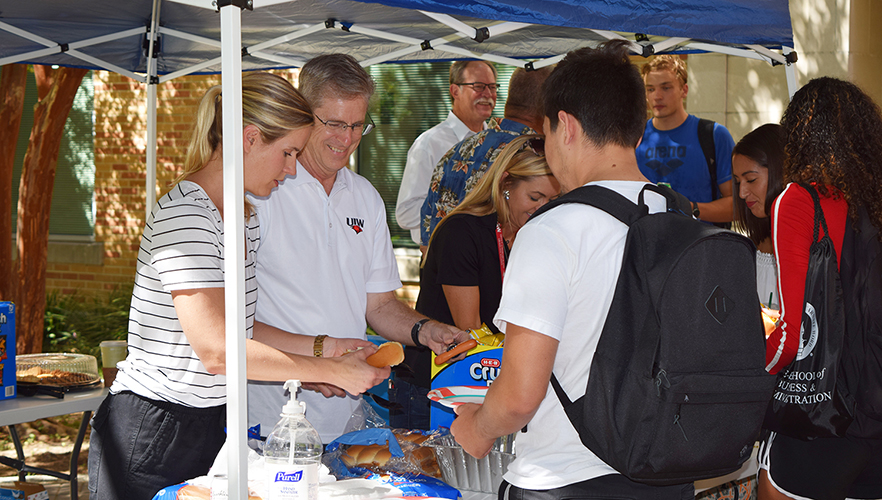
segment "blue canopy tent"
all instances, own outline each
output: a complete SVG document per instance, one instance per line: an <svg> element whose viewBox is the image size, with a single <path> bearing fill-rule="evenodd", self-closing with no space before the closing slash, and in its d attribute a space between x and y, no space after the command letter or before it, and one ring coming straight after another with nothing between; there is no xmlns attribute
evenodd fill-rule
<svg viewBox="0 0 882 500"><path fill-rule="evenodd" d="M350 53L365 66L379 63L478 58L514 66L539 67L558 62L568 51L614 38L628 39L635 54L647 55L664 52L714 52L763 60L785 68L790 95L796 91L795 58L788 0L665 0L653 3L636 0L349 0L93 0L73 3L61 0L42 0L25 2L5 2L0 9L0 64L27 63L83 67L117 72L147 85L148 102L147 179L148 213L155 202L156 86L179 76L197 73L222 73L225 138L224 198L234 214L244 211L242 171L241 79L232 77L244 70L298 67L314 56L332 51ZM244 338L239 335L227 336L228 426L234 439L229 439L230 496L246 498L245 429L246 423ZM226 220L226 331L244 332L244 234L243 221L234 217Z"/></svg>

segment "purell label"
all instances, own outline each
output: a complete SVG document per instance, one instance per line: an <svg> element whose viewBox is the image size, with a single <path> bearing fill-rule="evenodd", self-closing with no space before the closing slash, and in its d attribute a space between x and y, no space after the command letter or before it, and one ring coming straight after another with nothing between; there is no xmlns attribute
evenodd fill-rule
<svg viewBox="0 0 882 500"><path fill-rule="evenodd" d="M276 474L274 482L297 482L301 481L303 470L291 473L282 472L281 471Z"/></svg>
<svg viewBox="0 0 882 500"><path fill-rule="evenodd" d="M271 461L265 464L268 474L269 481L267 485L269 500L318 500L318 463L303 464L273 463Z"/></svg>

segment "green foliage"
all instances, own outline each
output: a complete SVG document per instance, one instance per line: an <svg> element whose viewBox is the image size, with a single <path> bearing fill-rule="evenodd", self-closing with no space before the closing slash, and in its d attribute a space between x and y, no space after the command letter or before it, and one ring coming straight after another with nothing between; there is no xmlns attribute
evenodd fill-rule
<svg viewBox="0 0 882 500"><path fill-rule="evenodd" d="M44 320L44 332L43 351L48 352L73 352L92 355L101 360L99 344L104 340L126 340L128 328L128 318L132 289L130 285L116 287L108 294L100 296L84 296L77 292L69 295L54 291L48 295Z"/></svg>

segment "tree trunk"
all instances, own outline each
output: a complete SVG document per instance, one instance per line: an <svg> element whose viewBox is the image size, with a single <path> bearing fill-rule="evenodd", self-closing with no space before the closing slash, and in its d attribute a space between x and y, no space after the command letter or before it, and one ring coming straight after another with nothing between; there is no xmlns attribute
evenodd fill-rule
<svg viewBox="0 0 882 500"><path fill-rule="evenodd" d="M17 352L22 354L42 352L42 348L46 294L46 266L47 262L50 210L58 156L64 127L78 89L88 70L76 68L63 68L52 70L45 66L34 66L39 97L34 113L34 122L29 144L24 160L19 192L17 228L17 244L19 260L17 319Z"/></svg>
<svg viewBox="0 0 882 500"><path fill-rule="evenodd" d="M0 301L15 301L17 280L12 257L12 227L11 214L13 169L19 128L21 123L27 76L27 65L19 64L9 64L3 66L0 72L0 124L6 124L6 133L0 135Z"/></svg>

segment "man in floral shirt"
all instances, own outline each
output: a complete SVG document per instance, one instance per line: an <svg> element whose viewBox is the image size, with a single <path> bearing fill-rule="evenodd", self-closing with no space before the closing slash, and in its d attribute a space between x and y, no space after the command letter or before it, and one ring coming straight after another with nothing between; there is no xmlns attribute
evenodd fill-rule
<svg viewBox="0 0 882 500"><path fill-rule="evenodd" d="M420 213L420 247L426 247L432 232L439 221L459 204L465 196L478 182L505 145L519 135L542 133L543 108L541 95L542 85L551 71L551 66L532 71L519 68L511 76L503 120L490 119L487 129L463 140L452 148L441 158L432 175L427 196Z"/></svg>

